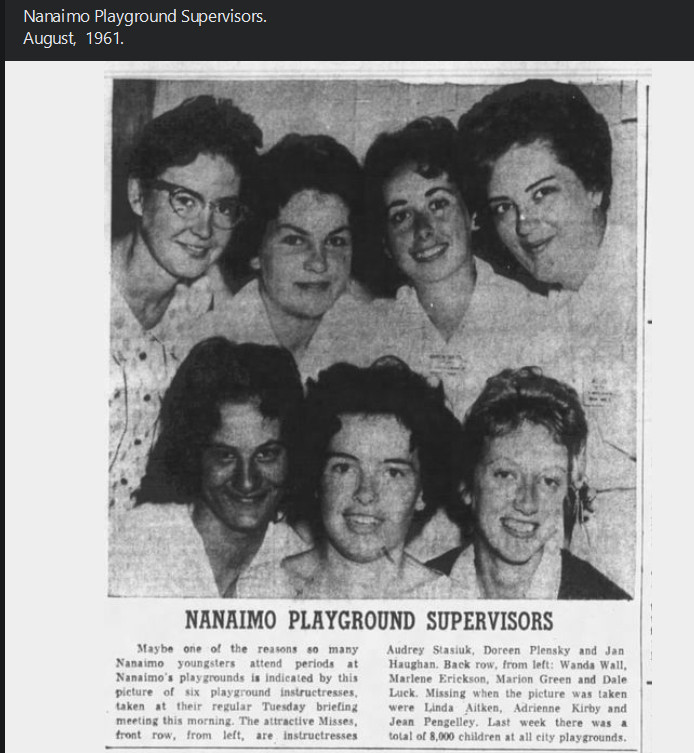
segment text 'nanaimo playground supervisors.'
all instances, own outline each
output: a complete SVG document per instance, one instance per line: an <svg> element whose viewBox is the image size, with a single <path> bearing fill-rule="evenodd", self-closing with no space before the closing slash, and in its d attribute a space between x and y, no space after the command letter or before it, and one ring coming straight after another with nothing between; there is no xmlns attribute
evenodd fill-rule
<svg viewBox="0 0 694 753"><path fill-rule="evenodd" d="M557 618L551 611L518 610L422 611L292 609L284 610L186 610L180 640L173 642L121 641L112 657L112 706L109 716L109 744L120 747L212 746L265 747L375 746L385 748L455 747L463 742L485 747L513 744L519 747L621 750L633 745L636 734L638 648L614 638L565 641L555 633Z"/></svg>
<svg viewBox="0 0 694 753"><path fill-rule="evenodd" d="M261 11L243 8L235 9L231 7L223 11L179 9L163 11L117 11L104 8L85 11L74 11L67 9L49 11L30 9L22 9L22 45L49 48L60 45L77 46L115 46L127 44L128 36L127 31L133 27L185 26L191 28L205 29L213 26L230 25L265 24L268 20L268 14Z"/></svg>

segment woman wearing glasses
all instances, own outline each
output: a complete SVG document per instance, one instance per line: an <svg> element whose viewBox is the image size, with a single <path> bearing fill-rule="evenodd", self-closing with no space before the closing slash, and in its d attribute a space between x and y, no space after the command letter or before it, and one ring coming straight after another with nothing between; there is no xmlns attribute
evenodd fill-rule
<svg viewBox="0 0 694 753"><path fill-rule="evenodd" d="M213 331L236 340L283 346L292 353L304 377L313 376L334 361L347 359L366 364L383 353L378 346L374 323L379 314L371 306L353 295L352 270L358 266L363 247L361 233L362 171L358 162L348 149L329 136L288 134L261 158L256 205L229 261L234 279L252 276L251 281L214 315Z"/></svg>
<svg viewBox="0 0 694 753"><path fill-rule="evenodd" d="M263 137L251 117L242 112L229 101L201 95L152 120L146 127L129 163L128 198L136 220L132 231L114 242L112 251L110 504L112 508L127 508L145 470L147 454L152 445L161 396L181 359L178 352L186 327L213 307L212 294L205 274L222 255L244 213L243 207Z"/></svg>

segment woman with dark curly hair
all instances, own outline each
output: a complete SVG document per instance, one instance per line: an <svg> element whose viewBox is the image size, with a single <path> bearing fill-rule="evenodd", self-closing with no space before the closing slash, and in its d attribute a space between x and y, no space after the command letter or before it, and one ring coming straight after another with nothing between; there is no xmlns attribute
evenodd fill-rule
<svg viewBox="0 0 694 753"><path fill-rule="evenodd" d="M113 241L111 302L110 495L110 511L119 514L133 506L133 494L145 470L147 455L152 446L161 397L171 380L176 367L192 343L186 332L229 293L214 292L207 275L225 252L246 215L263 134L253 120L230 100L198 95L153 119L145 126L128 164L128 197L134 220L132 231Z"/></svg>
<svg viewBox="0 0 694 753"><path fill-rule="evenodd" d="M416 371L442 380L457 416L462 417L488 376L504 366L526 362L531 356L523 351L531 314L531 294L518 283L496 275L490 266L473 254L474 219L471 213L471 183L462 163L455 128L445 117L417 119L398 131L378 135L365 157L366 203L369 214L371 264L377 272L372 287L397 296L384 328L391 335L391 352L407 361Z"/></svg>
<svg viewBox="0 0 694 753"><path fill-rule="evenodd" d="M585 481L585 448L588 431L585 415L576 391L562 382L545 376L534 366L505 370L488 380L486 387L471 408L464 422L462 450L460 457L463 486L464 510L473 532L474 545L456 549L426 564L450 575L455 582L456 595L464 598L625 599L631 597L588 563L562 547L571 540L575 524L581 525L590 497Z"/></svg>
<svg viewBox="0 0 694 753"><path fill-rule="evenodd" d="M528 274L548 287L543 309L530 333L538 345L523 363L538 363L549 373L579 388L591 428L588 450L592 481L604 496L606 511L623 509L632 521L636 482L636 356L637 344L636 249L634 228L619 223L610 210L612 189L612 137L606 120L577 85L549 80L529 80L500 87L472 107L459 121L460 144L474 175L480 219ZM614 551L616 545L605 541L606 547Z"/></svg>
<svg viewBox="0 0 694 753"><path fill-rule="evenodd" d="M333 365L309 383L300 439L301 462L297 504L290 513L297 524L309 526L316 544L313 550L283 560L284 595L301 598L420 598L446 595L447 579L427 568L404 550L415 518L427 520L439 506L450 504L457 491L455 466L459 451L460 424L446 407L442 390L433 387L397 359L385 357L366 369L343 363Z"/></svg>
<svg viewBox="0 0 694 753"><path fill-rule="evenodd" d="M290 351L305 376L313 375L330 363L348 358L367 363L382 352L367 349L377 334L373 326L374 316L366 303L351 294L351 270L363 252L362 225L363 179L361 167L349 150L330 136L288 134L262 157L254 212L229 260L232 276L237 279L255 276L215 317L215 332L240 340L282 345Z"/></svg>
<svg viewBox="0 0 694 753"><path fill-rule="evenodd" d="M529 80L504 86L485 97L459 119L459 129L463 147L475 166L482 200L503 245L535 279L575 291L581 288L597 264L605 235L612 183L612 141L607 123L577 86L549 80Z"/></svg>
<svg viewBox="0 0 694 753"><path fill-rule="evenodd" d="M150 457L135 508L126 514L114 534L111 551L111 593L115 595L148 596L254 596L254 569L272 563L276 569L282 557L307 547L284 521L285 505L289 496L288 479L296 437L296 424L303 398L300 378L290 355L279 348L254 344L234 344L219 336L197 344L178 370L164 398L160 419L160 433Z"/></svg>

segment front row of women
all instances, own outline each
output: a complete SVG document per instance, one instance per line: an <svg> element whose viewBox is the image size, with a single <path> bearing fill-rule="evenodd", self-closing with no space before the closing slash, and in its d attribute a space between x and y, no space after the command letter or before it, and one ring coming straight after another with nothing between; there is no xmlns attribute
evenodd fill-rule
<svg viewBox="0 0 694 753"><path fill-rule="evenodd" d="M490 378L461 425L448 409L442 387L434 387L396 358L384 357L366 369L338 362L309 383L305 398L295 364L289 353L273 346L236 344L217 336L197 344L180 367L163 401L159 438L151 455L135 508L125 516L111 543L111 593L115 595L322 598L506 598L621 599L629 596L589 564L567 552L574 523L581 520L587 499L584 463L587 423L575 390L531 367L503 371ZM441 506L462 528L464 545L424 564L406 552L408 541Z"/></svg>

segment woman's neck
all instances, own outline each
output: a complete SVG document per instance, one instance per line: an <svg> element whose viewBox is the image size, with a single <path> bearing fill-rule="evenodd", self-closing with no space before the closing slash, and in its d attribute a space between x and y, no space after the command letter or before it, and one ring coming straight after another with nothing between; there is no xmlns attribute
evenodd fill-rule
<svg viewBox="0 0 694 753"><path fill-rule="evenodd" d="M241 572L248 566L259 549L265 537L266 528L251 532L240 532L231 529L216 517L204 503L197 503L194 508L193 521L195 527L202 539L220 594L225 595L232 589Z"/></svg>
<svg viewBox="0 0 694 753"><path fill-rule="evenodd" d="M606 220L601 214L587 231L583 253L574 257L575 266L567 271L562 281L562 288L571 291L578 291L598 265L600 254L605 252L602 246L606 230Z"/></svg>
<svg viewBox="0 0 694 753"><path fill-rule="evenodd" d="M536 571L542 559L543 549L524 564L512 564L505 562L492 553L478 540L475 544L475 563L478 585L482 594L486 598L506 599L525 598Z"/></svg>
<svg viewBox="0 0 694 753"><path fill-rule="evenodd" d="M135 230L113 244L112 255L113 271L117 285L126 302L141 325L146 329L150 329L161 321L174 294L177 279L164 270L153 257L139 231Z"/></svg>
<svg viewBox="0 0 694 753"><path fill-rule="evenodd" d="M322 578L330 592L341 598L369 598L376 595L393 591L393 584L402 578L406 561L403 549L385 552L383 556L372 562L360 563L345 558L328 543L322 560Z"/></svg>
<svg viewBox="0 0 694 753"><path fill-rule="evenodd" d="M468 264L464 265L456 272L445 279L440 281L415 285L415 290L421 306L446 342L458 331L469 307L476 283L476 270L474 262L471 258Z"/></svg>
<svg viewBox="0 0 694 753"><path fill-rule="evenodd" d="M260 285L261 296L273 331L280 345L289 350L297 361L303 356L323 317L315 318L304 318L290 314L278 307L265 293L261 282Z"/></svg>

